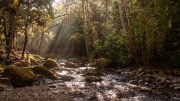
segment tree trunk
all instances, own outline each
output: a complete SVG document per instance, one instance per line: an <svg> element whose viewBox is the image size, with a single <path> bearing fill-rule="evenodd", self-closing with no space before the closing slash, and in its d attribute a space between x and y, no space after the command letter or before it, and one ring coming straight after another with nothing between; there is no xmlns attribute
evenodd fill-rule
<svg viewBox="0 0 180 101"><path fill-rule="evenodd" d="M25 35L24 45L22 53L22 55L21 59L25 58L24 57L24 55L26 48L26 47L28 40L28 34L27 36L28 32L27 31L28 23L26 23L25 26L25 31L24 35Z"/></svg>
<svg viewBox="0 0 180 101"><path fill-rule="evenodd" d="M90 58L89 48L88 46L88 42L87 33L88 35L87 28L87 15L86 17L87 9L87 5L88 7L87 3L88 5L87 0L82 0L82 4L83 14L83 33L85 34L83 34L85 42L86 49L87 57Z"/></svg>
<svg viewBox="0 0 180 101"><path fill-rule="evenodd" d="M38 53L41 54L41 50L43 42L44 34L44 30L45 26L43 26L43 30L41 36L40 44L38 50L39 48Z"/></svg>
<svg viewBox="0 0 180 101"><path fill-rule="evenodd" d="M143 38L142 43L142 61L145 65L146 63L146 57L145 52L146 54L145 45L145 32L142 33Z"/></svg>
<svg viewBox="0 0 180 101"><path fill-rule="evenodd" d="M14 26L15 20L15 15L14 14L10 14L9 17L9 28L7 29L9 29L7 34L6 37L6 45L7 57L5 58L9 59L10 58L10 54L12 49L14 39L13 38L14 34L14 30L15 24Z"/></svg>
<svg viewBox="0 0 180 101"><path fill-rule="evenodd" d="M24 33L25 37L23 51L22 50L22 55L21 59L25 58L24 57L25 52L28 40L28 34L27 36L28 32L28 27L29 21L28 23L29 17L28 19L29 15L30 7L29 0L28 0L28 4L27 15L25 21L25 27L24 31L26 31Z"/></svg>
<svg viewBox="0 0 180 101"><path fill-rule="evenodd" d="M126 8L125 10L126 5L124 0L119 0L119 11L121 23L124 31L126 35L126 37L128 44L128 48L130 52L131 56L133 60L133 62L136 62L137 61L136 54L135 50L136 51L135 49L134 49L132 41L133 41L131 37L134 37L130 35L130 33L128 25L128 21L126 17L126 10L125 12Z"/></svg>

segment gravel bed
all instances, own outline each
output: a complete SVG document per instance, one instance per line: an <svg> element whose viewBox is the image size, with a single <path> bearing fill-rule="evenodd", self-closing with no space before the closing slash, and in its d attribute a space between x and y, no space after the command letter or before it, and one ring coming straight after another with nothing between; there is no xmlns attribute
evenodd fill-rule
<svg viewBox="0 0 180 101"><path fill-rule="evenodd" d="M0 101L73 101L71 100L72 98L71 93L68 93L68 89L66 87L62 88L59 88L59 90L55 89L57 90L50 89L49 87L45 86L30 86L28 87L17 88L7 91L1 91L0 94Z"/></svg>

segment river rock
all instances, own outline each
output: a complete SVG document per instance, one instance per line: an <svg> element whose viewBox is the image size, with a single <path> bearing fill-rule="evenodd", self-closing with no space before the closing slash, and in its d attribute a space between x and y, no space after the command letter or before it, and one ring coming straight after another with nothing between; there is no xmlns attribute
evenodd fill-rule
<svg viewBox="0 0 180 101"><path fill-rule="evenodd" d="M65 66L63 67L74 68L79 68L79 66L75 63L71 62L67 62Z"/></svg>
<svg viewBox="0 0 180 101"><path fill-rule="evenodd" d="M53 83L64 83L64 81L62 80L54 80Z"/></svg>
<svg viewBox="0 0 180 101"><path fill-rule="evenodd" d="M37 93L33 93L32 96L36 98L40 95Z"/></svg>
<svg viewBox="0 0 180 101"><path fill-rule="evenodd" d="M152 90L151 89L143 88L136 88L133 90L141 92L152 92Z"/></svg>
<svg viewBox="0 0 180 101"><path fill-rule="evenodd" d="M117 81L122 82L123 82L127 81L127 78L121 78Z"/></svg>
<svg viewBox="0 0 180 101"><path fill-rule="evenodd" d="M4 69L1 69L0 67L0 74L3 74L4 73Z"/></svg>
<svg viewBox="0 0 180 101"><path fill-rule="evenodd" d="M180 83L180 78L174 78L172 81L173 85L175 83Z"/></svg>
<svg viewBox="0 0 180 101"><path fill-rule="evenodd" d="M173 89L177 90L180 90L180 86L178 86Z"/></svg>
<svg viewBox="0 0 180 101"><path fill-rule="evenodd" d="M46 79L44 80L45 84L52 84L53 82L54 81L50 79Z"/></svg>
<svg viewBox="0 0 180 101"><path fill-rule="evenodd" d="M9 78L0 78L0 84L7 85L8 86L12 86L11 82L10 82Z"/></svg>
<svg viewBox="0 0 180 101"><path fill-rule="evenodd" d="M138 85L140 83L136 80L130 80L129 83L130 84Z"/></svg>
<svg viewBox="0 0 180 101"><path fill-rule="evenodd" d="M85 77L86 79L85 78L86 82L99 82L103 80L98 77L94 76L87 76Z"/></svg>
<svg viewBox="0 0 180 101"><path fill-rule="evenodd" d="M8 77L13 85L16 86L20 87L24 86L28 86L32 85L35 78L35 76L33 72L26 68L18 67L14 67L8 66L10 67L5 68L4 73L4 75Z"/></svg>
<svg viewBox="0 0 180 101"><path fill-rule="evenodd" d="M68 61L70 62L77 63L81 63L81 60L80 60L76 58L69 58Z"/></svg>
<svg viewBox="0 0 180 101"><path fill-rule="evenodd" d="M46 68L43 66L36 66L32 68L32 70L36 75L39 74L43 76L50 78L48 79L53 79L54 80L58 78L57 75L50 70Z"/></svg>
<svg viewBox="0 0 180 101"><path fill-rule="evenodd" d="M45 65L44 63L43 66L49 69L53 69L58 70L62 68L56 61L56 60L49 58L45 61Z"/></svg>
<svg viewBox="0 0 180 101"><path fill-rule="evenodd" d="M73 77L68 75L61 75L60 78L61 80L66 81L70 81L76 78Z"/></svg>

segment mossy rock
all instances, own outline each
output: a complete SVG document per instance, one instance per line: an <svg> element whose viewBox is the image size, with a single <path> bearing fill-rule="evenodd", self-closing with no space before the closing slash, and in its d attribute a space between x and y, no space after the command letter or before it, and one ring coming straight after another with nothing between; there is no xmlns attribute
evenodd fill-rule
<svg viewBox="0 0 180 101"><path fill-rule="evenodd" d="M86 76L85 78L86 82L99 82L103 80L98 77L94 76Z"/></svg>
<svg viewBox="0 0 180 101"><path fill-rule="evenodd" d="M53 79L54 80L58 78L52 71L48 69L43 66L37 66L33 68L32 67L32 71L36 74L38 74L45 75L43 76L50 78L48 79Z"/></svg>
<svg viewBox="0 0 180 101"><path fill-rule="evenodd" d="M179 77L180 77L180 70L178 69L174 69L173 71L173 75Z"/></svg>
<svg viewBox="0 0 180 101"><path fill-rule="evenodd" d="M21 87L25 86L29 86L32 85L33 82L35 78L35 76L33 72L26 68L18 67L12 67L10 66L4 69L4 75L8 77L10 80L13 86Z"/></svg>
<svg viewBox="0 0 180 101"><path fill-rule="evenodd" d="M141 72L145 71L144 70L144 69L145 68L141 67L136 71Z"/></svg>
<svg viewBox="0 0 180 101"><path fill-rule="evenodd" d="M62 68L56 61L56 60L49 58L45 61L45 64L43 66L49 69L61 69Z"/></svg>

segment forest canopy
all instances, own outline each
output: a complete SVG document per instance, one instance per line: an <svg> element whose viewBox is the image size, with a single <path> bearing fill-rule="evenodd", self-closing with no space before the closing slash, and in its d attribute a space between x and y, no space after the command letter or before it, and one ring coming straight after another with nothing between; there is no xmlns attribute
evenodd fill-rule
<svg viewBox="0 0 180 101"><path fill-rule="evenodd" d="M163 65L163 66L179 68L180 66L180 7L180 1L176 0L100 0L31 0L0 0L0 49L6 49L7 54L6 59L11 57L12 50L22 51L22 59L24 56L25 52L29 52L42 55L49 54L54 54L60 57L65 57L71 54L77 57L98 58L106 58L111 60L115 63L121 65L131 64L158 65Z"/></svg>

